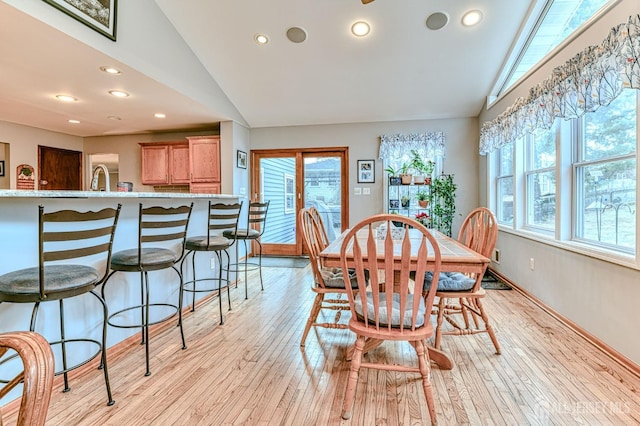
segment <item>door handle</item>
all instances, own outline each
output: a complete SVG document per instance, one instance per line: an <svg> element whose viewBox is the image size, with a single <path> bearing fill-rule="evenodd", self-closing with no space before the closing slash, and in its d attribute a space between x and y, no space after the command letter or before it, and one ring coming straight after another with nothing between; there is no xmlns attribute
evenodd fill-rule
<svg viewBox="0 0 640 426"><path fill-rule="evenodd" d="M40 180L40 185L47 185L49 182L46 180Z"/></svg>

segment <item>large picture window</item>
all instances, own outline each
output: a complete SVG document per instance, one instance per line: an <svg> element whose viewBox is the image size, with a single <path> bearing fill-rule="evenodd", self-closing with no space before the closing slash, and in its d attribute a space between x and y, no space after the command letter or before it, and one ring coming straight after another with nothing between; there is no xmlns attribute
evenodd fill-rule
<svg viewBox="0 0 640 426"><path fill-rule="evenodd" d="M545 130L538 130L526 137L525 148L525 160L526 168L525 172L526 184L526 225L551 230L555 229L555 209L556 179L555 175L557 122L555 126Z"/></svg>
<svg viewBox="0 0 640 426"><path fill-rule="evenodd" d="M514 192L513 190L514 182L513 175L514 171L513 169L514 165L513 162L514 144L508 144L496 150L496 162L497 166L496 175L496 198L497 202L495 211L497 216L497 222L504 224L513 225Z"/></svg>
<svg viewBox="0 0 640 426"><path fill-rule="evenodd" d="M636 225L635 215L636 205L636 155L637 133L637 90L626 90L609 105L576 121L579 128L577 140L577 157L574 168L577 193L576 208L575 238L616 249L633 252L635 247Z"/></svg>

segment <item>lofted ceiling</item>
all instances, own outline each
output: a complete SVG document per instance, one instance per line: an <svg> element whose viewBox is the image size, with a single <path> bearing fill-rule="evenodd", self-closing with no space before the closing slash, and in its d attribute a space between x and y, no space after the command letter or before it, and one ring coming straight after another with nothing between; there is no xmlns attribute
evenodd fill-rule
<svg viewBox="0 0 640 426"><path fill-rule="evenodd" d="M365 5L359 0L180 0L154 0L157 5L251 128L302 125L470 117L478 116L532 1L491 0L378 0ZM204 128L217 121L228 119L222 111L217 111L125 64L118 63L108 56L0 1L0 120L27 125L77 136L90 136ZM113 88L113 77L95 71L104 64L116 65L125 72L117 77L119 86L136 91L136 98L127 100L105 97L103 93ZM485 17L477 27L467 28L460 23L463 13L472 9L480 9ZM448 24L436 31L426 28L425 21L433 12L443 12L450 17ZM372 27L369 36L358 38L350 34L350 26L357 20L367 21ZM60 92L70 92L82 99L82 104L62 105L52 97ZM300 27L306 34L306 41L299 43L291 42L285 34L290 27ZM161 104L168 117L159 121L151 115ZM270 40L265 46L254 42L255 34L265 34ZM80 119L81 125L69 125L67 118ZM82 25L70 19L68 25Z"/></svg>

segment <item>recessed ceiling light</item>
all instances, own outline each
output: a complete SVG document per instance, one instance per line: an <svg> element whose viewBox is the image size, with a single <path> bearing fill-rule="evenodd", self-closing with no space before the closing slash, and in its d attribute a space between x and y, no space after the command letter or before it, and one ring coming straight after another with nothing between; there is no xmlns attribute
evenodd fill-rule
<svg viewBox="0 0 640 426"><path fill-rule="evenodd" d="M472 10L465 13L462 18L462 24L465 26L473 26L477 24L482 20L483 16L482 12L479 10Z"/></svg>
<svg viewBox="0 0 640 426"><path fill-rule="evenodd" d="M370 31L370 27L368 23L363 21L358 21L353 24L351 28L352 33L356 36L361 37L366 36Z"/></svg>
<svg viewBox="0 0 640 426"><path fill-rule="evenodd" d="M117 116L108 116L107 118L111 120L118 121L122 120L121 117Z"/></svg>
<svg viewBox="0 0 640 426"><path fill-rule="evenodd" d="M156 113L155 112L154 117L159 118L166 118L166 115L163 113Z"/></svg>
<svg viewBox="0 0 640 426"><path fill-rule="evenodd" d="M261 45L267 44L269 40L267 36L263 34L256 34L254 38L255 42Z"/></svg>
<svg viewBox="0 0 640 426"><path fill-rule="evenodd" d="M126 97L130 96L130 94L126 92L119 90L110 90L109 93L110 94L114 96L123 98Z"/></svg>
<svg viewBox="0 0 640 426"><path fill-rule="evenodd" d="M120 75L122 72L120 70L110 66L103 66L99 68L101 69L100 70L106 73L113 75Z"/></svg>
<svg viewBox="0 0 640 426"><path fill-rule="evenodd" d="M74 102L78 100L78 99L72 96L68 95L56 95L56 98L61 101L68 102Z"/></svg>
<svg viewBox="0 0 640 426"><path fill-rule="evenodd" d="M78 120L74 119L70 119L69 118L68 123L74 124L78 124L81 122Z"/></svg>

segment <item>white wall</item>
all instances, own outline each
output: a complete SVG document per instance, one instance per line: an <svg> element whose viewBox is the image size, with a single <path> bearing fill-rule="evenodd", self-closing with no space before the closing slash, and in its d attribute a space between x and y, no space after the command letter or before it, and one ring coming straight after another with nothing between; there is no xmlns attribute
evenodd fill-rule
<svg viewBox="0 0 640 426"><path fill-rule="evenodd" d="M636 363L640 363L640 341L634 319L637 315L637 302L640 298L640 271L620 266L516 234L501 230L496 247L501 250L501 264L492 266L556 311ZM480 124L495 117L513 103L517 96L527 96L529 88L550 76L553 68L565 62L587 46L601 43L613 26L625 22L631 14L638 13L638 0L622 0L612 10L505 97L487 111L483 111L480 117ZM486 204L488 175L486 157L481 160L480 184L481 204ZM529 260L532 256L535 260L535 271L529 270Z"/></svg>
<svg viewBox="0 0 640 426"><path fill-rule="evenodd" d="M0 121L0 141L9 145L8 150L10 154L10 158L5 158L5 175L11 176L10 190L16 188L15 168L22 164L28 164L34 167L36 172L36 176L39 176L38 163L38 145L78 151L83 151L83 140L82 138L12 123Z"/></svg>
<svg viewBox="0 0 640 426"><path fill-rule="evenodd" d="M367 123L269 128L251 129L251 149L258 149L332 147L345 146L349 148L349 224L354 224L370 215L383 212L384 186L385 182L382 164L378 157L381 134L412 133L430 131L444 131L446 139L446 158L444 162L444 172L454 174L458 187L456 205L458 215L454 223L454 232L456 233L462 221L462 217L478 205L478 121L474 118ZM358 159L376 159L375 184L357 184L356 164ZM355 186L361 187L368 186L371 190L371 195L352 195Z"/></svg>

